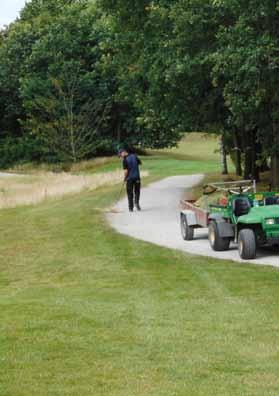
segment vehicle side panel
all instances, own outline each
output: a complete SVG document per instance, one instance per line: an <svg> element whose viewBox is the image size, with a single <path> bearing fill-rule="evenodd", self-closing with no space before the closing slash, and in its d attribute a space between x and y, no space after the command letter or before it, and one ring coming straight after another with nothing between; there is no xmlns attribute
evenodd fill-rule
<svg viewBox="0 0 279 396"><path fill-rule="evenodd" d="M181 200L182 213L189 211L193 212L195 216L196 221L196 225L202 227L207 227L208 225L208 217L209 213L208 211L194 205L194 201L189 201L183 200L182 202Z"/></svg>

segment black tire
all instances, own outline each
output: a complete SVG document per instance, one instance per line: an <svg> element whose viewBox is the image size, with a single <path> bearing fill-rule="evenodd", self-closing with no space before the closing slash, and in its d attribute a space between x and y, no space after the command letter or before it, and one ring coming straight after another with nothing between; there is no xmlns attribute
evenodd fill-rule
<svg viewBox="0 0 279 396"><path fill-rule="evenodd" d="M194 236L194 228L188 225L187 220L187 218L185 214L181 214L181 230L182 238L185 240L189 241L193 240Z"/></svg>
<svg viewBox="0 0 279 396"><path fill-rule="evenodd" d="M255 232L251 229L243 229L239 232L238 239L238 246L239 254L242 259L247 260L255 259L256 257L256 252L257 246Z"/></svg>
<svg viewBox="0 0 279 396"><path fill-rule="evenodd" d="M225 251L229 249L230 243L230 238L225 238L220 236L217 225L215 221L211 221L209 225L208 232L208 237L211 248L215 251Z"/></svg>

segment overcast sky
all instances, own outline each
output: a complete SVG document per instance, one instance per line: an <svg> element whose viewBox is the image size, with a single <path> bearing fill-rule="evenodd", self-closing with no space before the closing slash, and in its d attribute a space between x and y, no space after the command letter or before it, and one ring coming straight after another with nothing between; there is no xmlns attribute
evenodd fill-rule
<svg viewBox="0 0 279 396"><path fill-rule="evenodd" d="M0 0L0 28L1 28L5 25L6 25L15 20L18 15L20 10L24 7L25 3L26 0Z"/></svg>

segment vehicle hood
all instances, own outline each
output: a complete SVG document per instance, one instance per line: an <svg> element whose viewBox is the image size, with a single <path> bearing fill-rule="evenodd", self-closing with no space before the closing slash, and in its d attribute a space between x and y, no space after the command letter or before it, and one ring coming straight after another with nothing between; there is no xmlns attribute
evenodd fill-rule
<svg viewBox="0 0 279 396"><path fill-rule="evenodd" d="M264 219L269 218L279 218L279 205L272 205L268 206L264 206L256 207L251 208L251 209L247 215L240 216L238 219L238 223L242 223L251 224L261 223Z"/></svg>

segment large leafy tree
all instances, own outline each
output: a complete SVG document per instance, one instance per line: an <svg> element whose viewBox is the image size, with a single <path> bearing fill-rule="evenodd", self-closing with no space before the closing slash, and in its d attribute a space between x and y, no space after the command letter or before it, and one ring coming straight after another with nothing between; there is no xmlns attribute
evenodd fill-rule
<svg viewBox="0 0 279 396"><path fill-rule="evenodd" d="M278 38L279 19L277 1L269 0L263 2L259 0L251 0L247 1L237 0L233 2L224 0L225 1L215 1L215 6L230 13L232 19L230 24L222 26L218 34L218 48L214 56L215 64L213 72L213 76L216 84L221 87L226 105L231 113L231 121L241 140L240 145L245 155L245 176L255 175L255 161L261 159L258 155L260 150L261 158L271 157L272 181L273 187L279 187L279 147L278 142L279 136L278 123L279 115L278 111L279 101L278 93L275 88L279 83L278 55L279 51Z"/></svg>
<svg viewBox="0 0 279 396"><path fill-rule="evenodd" d="M22 126L22 122L26 121L26 110L23 104L23 99L21 93L21 82L28 71L27 61L32 54L34 44L47 34L48 29L59 14L62 8L70 2L65 0L49 1L43 1L33 0L32 2L28 2L22 12L21 18L1 32L0 49L0 158L1 166L9 165L10 162L26 158L31 159L40 159L40 143L37 139L24 133Z"/></svg>
<svg viewBox="0 0 279 396"><path fill-rule="evenodd" d="M223 14L213 9L212 0L188 0L136 2L135 13L127 12L123 1L113 2L105 0L101 2L106 5L114 20L117 40L116 47L121 50L112 58L118 65L119 95L136 108L138 113L137 122L147 132L144 136L158 147L176 143L182 133L186 131L200 130L224 133L229 127L227 121L229 111L224 102L221 89L212 84L211 72L213 65L212 54L216 49L218 44L216 36L220 25L224 18Z"/></svg>
<svg viewBox="0 0 279 396"><path fill-rule="evenodd" d="M133 2L133 12L131 12L132 6L120 0L116 2L106 1L99 1L110 15L114 36L110 42L112 54L112 62L116 72L118 84L117 97L133 111L136 118L136 123L134 132L128 135L128 140L133 141L136 135L140 146L160 148L174 145L179 140L180 132L174 119L170 101L168 96L169 84L166 80L166 66L170 59L170 55L166 44L171 24L169 17L170 6L165 2L155 2L149 1L139 2Z"/></svg>
<svg viewBox="0 0 279 396"><path fill-rule="evenodd" d="M101 52L99 46L99 35L98 28L93 28L98 16L94 13L89 11L86 3L71 4L48 30L47 34L33 45L32 54L26 62L27 72L22 80L21 94L23 98L28 120L23 124L29 132L38 136L43 142L44 151L60 160L76 161L85 157L96 154L97 150L106 143L106 119L110 102L110 93L108 87L100 78L98 71L98 64L101 58Z"/></svg>

